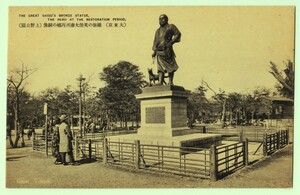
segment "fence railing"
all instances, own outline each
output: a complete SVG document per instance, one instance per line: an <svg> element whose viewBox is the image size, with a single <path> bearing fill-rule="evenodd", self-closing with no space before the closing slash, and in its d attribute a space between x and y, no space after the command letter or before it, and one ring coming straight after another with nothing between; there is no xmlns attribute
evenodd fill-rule
<svg viewBox="0 0 300 195"><path fill-rule="evenodd" d="M155 170L183 175L204 178L210 178L210 169L211 165L210 158L210 150L202 148L180 147L163 146L149 145L143 145L143 143L140 147L141 153L141 167L147 169Z"/></svg>
<svg viewBox="0 0 300 195"><path fill-rule="evenodd" d="M46 140L46 136L43 134L35 134L35 132L32 136L32 149L38 151L45 152L45 153L47 156L52 154L52 136L48 136L47 141Z"/></svg>
<svg viewBox="0 0 300 195"><path fill-rule="evenodd" d="M107 141L106 137L102 140L94 140L90 139L76 138L75 144L75 156L83 158L93 158L104 162L104 163L121 165L138 169L143 169L162 172L170 173L187 176L210 179L214 181L229 174L242 167L248 165L248 142L241 142L230 145L220 146L213 146L209 149L205 148L165 146L141 144L139 140L137 140L133 143Z"/></svg>
<svg viewBox="0 0 300 195"><path fill-rule="evenodd" d="M263 152L265 156L269 155L282 148L288 144L289 142L289 137L288 130L282 130L275 133L269 134L265 134L263 140L262 145L263 143Z"/></svg>
<svg viewBox="0 0 300 195"><path fill-rule="evenodd" d="M215 181L248 165L248 140L227 145L222 145L218 146L212 145L209 149L205 148L187 147L181 147L141 144L139 140L137 140L133 143L107 141L106 137L97 139L79 138L76 135L73 145L74 154L76 158L84 158L95 159L107 163L128 166L138 169L147 169L156 171L172 173L182 175L209 179ZM265 134L263 145L264 145L264 154L268 155L288 144L288 130L285 130L270 134ZM35 135L33 141L33 150L45 151L45 136L41 135ZM51 138L49 138L47 143L51 143Z"/></svg>
<svg viewBox="0 0 300 195"><path fill-rule="evenodd" d="M215 155L216 159L215 160L215 166L218 178L223 177L243 167L248 165L248 141L246 138L246 141L232 144L229 145L219 146L218 147L212 146L212 150L215 150Z"/></svg>
<svg viewBox="0 0 300 195"><path fill-rule="evenodd" d="M104 145L106 151L104 154L106 153L106 162L104 163L110 163L122 165L131 166L133 167L136 166L136 165L138 158L137 148L138 144L134 143L116 142L110 141L105 141L106 148Z"/></svg>
<svg viewBox="0 0 300 195"><path fill-rule="evenodd" d="M131 134L137 133L137 130L130 130L124 129L126 130L107 130L99 132L91 133L93 132L85 133L83 134L83 138L90 139L104 138L102 137L105 136L112 136L116 135ZM79 137L80 133L79 131L73 131L73 135Z"/></svg>
<svg viewBox="0 0 300 195"><path fill-rule="evenodd" d="M262 142L265 134L267 133L269 134L277 132L277 131L281 129L277 128L271 128L267 129L258 127L259 128L244 129L243 127L239 127L237 128L223 128L225 129L219 128L204 128L205 133L222 134L226 140L235 141L239 141L247 138L249 141L254 142ZM287 130L284 128L282 128L282 130Z"/></svg>
<svg viewBox="0 0 300 195"><path fill-rule="evenodd" d="M91 159L102 160L103 158L103 139L95 139L81 138L77 138L77 136L74 137L76 138L72 141L74 154L75 159L80 158L87 158Z"/></svg>
<svg viewBox="0 0 300 195"><path fill-rule="evenodd" d="M96 153L102 150L97 150L94 148L102 148L102 144L103 136L113 136L115 135L130 134L138 132L135 130L109 130L109 131L93 133L86 133L83 138L79 138L78 133L78 132L73 134L74 139L77 136L78 138L79 143L78 147L77 152L77 155L89 155L87 151L88 151L88 141L89 139L94 140L96 140L92 142L91 148L93 149L92 154L96 156L96 158L102 158L101 153ZM52 136L53 136L50 132L48 135L48 141L46 144L45 134L41 133L37 133L32 135L32 149L38 151L45 152L46 156L51 155L52 153ZM73 148L77 148L74 144L75 144L74 140L73 141ZM101 144L100 142L99 140L101 140Z"/></svg>

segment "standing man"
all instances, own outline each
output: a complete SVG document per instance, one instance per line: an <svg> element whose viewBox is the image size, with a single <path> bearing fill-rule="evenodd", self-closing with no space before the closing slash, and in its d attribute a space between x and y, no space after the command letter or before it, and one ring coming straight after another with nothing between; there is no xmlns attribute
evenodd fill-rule
<svg viewBox="0 0 300 195"><path fill-rule="evenodd" d="M66 160L66 153L68 153L69 158L71 166L72 165L76 165L76 162L75 164L74 159L72 149L72 139L73 139L71 130L68 124L67 123L67 119L66 115L61 115L60 120L61 123L58 128L59 128L59 152L61 156L61 160L63 165L67 165Z"/></svg>
<svg viewBox="0 0 300 195"><path fill-rule="evenodd" d="M154 51L152 55L153 58L157 56L157 66L159 77L159 84L163 85L164 78L164 74L168 72L169 81L169 85L173 85L173 81L174 73L178 68L178 66L175 59L175 54L173 48L173 44L179 42L180 42L181 37L181 33L180 32L175 25L171 24L168 23L168 16L164 14L162 14L159 18L159 22L160 26L156 31L152 50Z"/></svg>

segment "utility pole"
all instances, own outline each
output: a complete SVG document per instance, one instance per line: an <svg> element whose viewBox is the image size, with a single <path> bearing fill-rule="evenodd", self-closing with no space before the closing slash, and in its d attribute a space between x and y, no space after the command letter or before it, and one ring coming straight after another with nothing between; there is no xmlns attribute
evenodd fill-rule
<svg viewBox="0 0 300 195"><path fill-rule="evenodd" d="M83 115L83 130L85 136L86 130L86 117L85 119L86 113L85 98L86 87L86 83L83 83L82 89L84 90L82 90L83 96L83 101L82 105Z"/></svg>
<svg viewBox="0 0 300 195"><path fill-rule="evenodd" d="M85 80L86 79L82 77L82 74L80 74L80 75L77 79L79 82L79 126L80 136L83 137L82 126L82 94L83 92L82 87L83 83Z"/></svg>
<svg viewBox="0 0 300 195"><path fill-rule="evenodd" d="M48 104L46 103L45 102L44 107L45 123L45 153L47 157L48 155Z"/></svg>

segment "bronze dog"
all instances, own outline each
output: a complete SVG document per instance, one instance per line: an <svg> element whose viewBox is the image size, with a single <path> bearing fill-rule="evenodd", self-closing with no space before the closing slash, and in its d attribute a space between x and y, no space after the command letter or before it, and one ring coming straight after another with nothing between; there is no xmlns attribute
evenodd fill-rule
<svg viewBox="0 0 300 195"><path fill-rule="evenodd" d="M159 79L159 75L154 74L152 68L149 69L148 67L149 79L149 86L152 86L152 81L155 86L155 81L158 81ZM166 76L164 76L163 79L162 83L163 82L166 86L166 81L165 83L164 78L166 78Z"/></svg>

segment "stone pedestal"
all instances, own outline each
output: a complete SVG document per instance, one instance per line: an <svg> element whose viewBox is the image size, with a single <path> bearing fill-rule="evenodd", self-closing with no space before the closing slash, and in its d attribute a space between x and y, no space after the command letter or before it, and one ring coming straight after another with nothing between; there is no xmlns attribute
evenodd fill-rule
<svg viewBox="0 0 300 195"><path fill-rule="evenodd" d="M190 91L184 89L183 87L179 86L162 85L160 86L155 86L144 88L142 93L136 96L136 98L141 100L141 127L138 131L138 135L147 135L163 137L171 137L190 133L194 132L187 127L187 99L190 93Z"/></svg>
<svg viewBox="0 0 300 195"><path fill-rule="evenodd" d="M143 92L135 97L141 101L141 128L139 128L137 134L121 135L108 137L109 141L133 143L136 140L140 140L141 145L142 144L156 145L165 146L188 147L209 148L211 144L217 145L221 143L222 135L212 134L205 134L200 132L201 130L187 128L187 99L191 92L180 86L160 85L162 86L155 86L143 88Z"/></svg>

